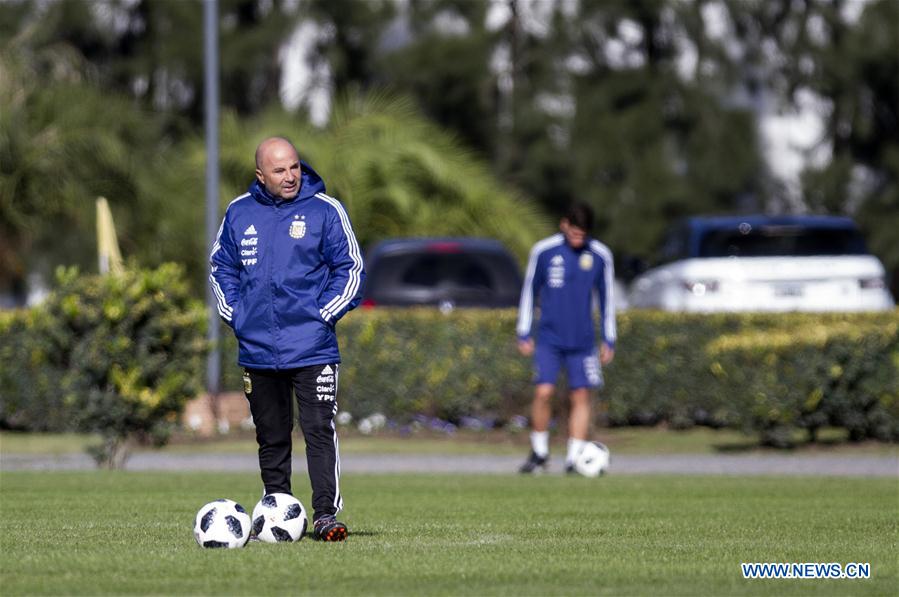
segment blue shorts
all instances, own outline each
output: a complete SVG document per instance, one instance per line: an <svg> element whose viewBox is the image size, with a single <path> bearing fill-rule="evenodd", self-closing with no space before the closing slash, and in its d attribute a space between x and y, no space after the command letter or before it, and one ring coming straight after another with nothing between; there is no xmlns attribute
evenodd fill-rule
<svg viewBox="0 0 899 597"><path fill-rule="evenodd" d="M567 350L541 344L537 342L534 358L535 375L534 384L556 384L560 369L564 366L566 370L569 389L588 388L601 388L603 384L602 373L596 347L585 350Z"/></svg>

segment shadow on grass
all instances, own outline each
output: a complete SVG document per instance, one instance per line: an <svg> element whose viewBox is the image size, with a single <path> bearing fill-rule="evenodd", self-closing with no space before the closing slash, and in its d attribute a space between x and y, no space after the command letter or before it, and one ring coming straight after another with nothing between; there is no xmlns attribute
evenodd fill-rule
<svg viewBox="0 0 899 597"><path fill-rule="evenodd" d="M787 444L778 446L765 444L757 439L749 439L745 441L732 441L715 443L711 444L711 449L717 453L728 454L755 452L759 451L773 453L793 453L800 452L804 453L825 452L847 448L855 450L869 448L881 448L892 444L871 440L856 442L852 441L845 437L831 435L811 440L806 436L800 439L795 438Z"/></svg>
<svg viewBox="0 0 899 597"><path fill-rule="evenodd" d="M370 531L350 531L347 537L355 537L359 536L366 537L378 537L381 533Z"/></svg>
<svg viewBox="0 0 899 597"><path fill-rule="evenodd" d="M747 441L745 442L740 442L720 443L712 444L712 448L715 452L727 454L736 453L744 453L754 451L762 448L763 446L757 441Z"/></svg>
<svg viewBox="0 0 899 597"><path fill-rule="evenodd" d="M377 532L371 531L357 531L349 530L347 538L362 537L376 537L382 534ZM309 538L307 539L314 542L313 536L311 531L307 531L304 538Z"/></svg>

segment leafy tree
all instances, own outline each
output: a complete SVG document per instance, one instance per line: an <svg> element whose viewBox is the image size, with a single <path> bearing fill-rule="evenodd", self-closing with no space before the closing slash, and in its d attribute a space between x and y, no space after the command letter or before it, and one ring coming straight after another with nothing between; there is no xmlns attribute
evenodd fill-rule
<svg viewBox="0 0 899 597"><path fill-rule="evenodd" d="M301 18L313 21L322 32L315 46L317 60L326 61L331 71L334 89L342 91L365 89L377 80L376 58L386 30L395 13L395 3L383 0L345 0L338 2L327 0L308 0L308 4L303 7Z"/></svg>
<svg viewBox="0 0 899 597"><path fill-rule="evenodd" d="M492 157L497 149L497 97L495 76L490 67L491 56L497 40L484 26L486 3L443 0L439 2L411 3L405 18L408 28L407 37L381 54L378 64L378 82L415 98L421 111L436 122L456 132L470 146ZM454 21L456 26L439 26L440 19Z"/></svg>
<svg viewBox="0 0 899 597"><path fill-rule="evenodd" d="M0 64L0 217L0 290L23 293L26 274L32 271L48 273L57 263L93 264L96 260L94 224L94 200L99 195L107 196L119 213L139 211L138 178L147 158L161 137L156 117L135 108L128 100L101 91L89 83L89 68L65 45L48 47L35 54L13 42L6 46ZM135 243L149 242L150 238L137 234L133 239Z"/></svg>
<svg viewBox="0 0 899 597"><path fill-rule="evenodd" d="M574 192L597 207L604 237L618 250L650 257L672 219L694 213L732 211L760 190L757 180L762 172L752 114L743 109L729 106L718 85L708 85L703 76L689 77L678 71L676 40L686 33L676 13L666 13L666 5L657 2L586 3L575 27L576 49L588 66L575 77L575 112L571 129L570 158L573 164Z"/></svg>
<svg viewBox="0 0 899 597"><path fill-rule="evenodd" d="M64 45L81 55L93 68L95 78L103 87L137 99L144 107L162 113L172 131L182 134L191 126L203 123L203 5L196 0L107 0L87 2L80 0L57 0L49 2L0 3L0 16L26 33L28 47L35 50ZM257 112L277 97L280 81L279 48L303 13L289 10L292 3L281 0L219 0L220 92L222 103L244 114ZM0 39L12 34L0 28Z"/></svg>
<svg viewBox="0 0 899 597"><path fill-rule="evenodd" d="M331 125L319 134L310 134L303 149L322 172L329 175L336 193L348 202L362 241L368 243L387 236L469 235L495 237L524 259L532 243L549 227L538 210L524 197L506 190L483 163L454 137L427 121L405 100L393 100L375 95L366 98L350 96L339 103Z"/></svg>
<svg viewBox="0 0 899 597"><path fill-rule="evenodd" d="M291 36L303 25L312 59L336 97L386 88L415 100L418 111L457 134L461 143L491 162L494 174L537 200L545 212L557 215L574 199L587 199L600 213L600 234L618 252L649 256L672 218L699 212L800 209L853 214L860 220L874 250L893 268L899 261L895 238L896 186L896 2L869 1L857 23L844 16L854 0L823 2L747 2L743 0L620 0L471 2L467 0L433 0L398 3L387 0L222 0L220 13L222 102L235 119L265 115L249 123L225 120L223 148L232 126L240 160L223 163L223 172L244 172L246 131L258 126L301 131L309 149L321 135L345 129L346 123L317 130L302 125L303 114L275 111L281 77L279 52L297 40ZM124 212L124 244L152 262L184 254L185 234L202 224L194 204L201 196L202 151L198 137L202 104L201 3L170 0L111 0L91 3L61 0L53 2L0 2L0 41L6 46L4 65L16 62L13 56L38 56L51 52L68 57L52 68L28 66L28 76L59 82L60 71L77 62L80 76L115 97L117 91L154 114L152 130L129 154L149 173L121 186L141 198L141 208ZM782 189L767 170L756 130L763 103L788 108L810 90L830 107L821 147L831 148L832 160L805 173L801 196L785 203ZM728 22L727 34L713 31L716 19ZM29 89L29 80L1 91L11 97L15 88ZM332 111L339 121L351 101ZM389 225L372 221L374 229L388 234ZM103 113L86 101L88 115ZM325 149L315 161L331 161ZM404 202L392 195L392 210ZM8 109L0 118L14 119Z"/></svg>
<svg viewBox="0 0 899 597"><path fill-rule="evenodd" d="M821 211L856 215L867 237L872 250L881 257L892 274L894 296L899 296L899 211L899 59L899 34L895 25L899 20L899 3L885 0L868 4L855 26L850 27L833 12L825 12L828 41L815 47L815 72L807 84L833 103L828 117L826 139L832 146L832 160L824 166L809 168L803 178L808 203Z"/></svg>
<svg viewBox="0 0 899 597"><path fill-rule="evenodd" d="M727 56L714 44L703 44L701 20L694 6L656 1L585 1L574 7L561 2L536 4L509 1L507 21L493 31L485 25L485 4L475 11L467 2L447 0L412 10L413 40L409 45L383 57L390 82L413 93L428 115L462 134L464 139L491 157L498 174L538 200L546 211L559 215L577 198L593 204L600 217L600 235L618 251L650 256L672 218L698 212L727 211L762 202L764 170L758 149L752 111L729 102L732 84L714 73L727 74L727 69L688 75L681 73L679 40L695 35L706 60L723 61ZM491 61L505 56L506 65L491 66ZM446 27L448 17L465 26Z"/></svg>

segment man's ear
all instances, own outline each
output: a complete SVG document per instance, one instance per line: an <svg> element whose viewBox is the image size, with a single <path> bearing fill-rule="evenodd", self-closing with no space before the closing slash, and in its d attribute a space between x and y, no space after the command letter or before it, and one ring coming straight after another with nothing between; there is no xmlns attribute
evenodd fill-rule
<svg viewBox="0 0 899 597"><path fill-rule="evenodd" d="M262 171L261 170L257 168L255 171L256 177L259 182L264 184L264 180Z"/></svg>

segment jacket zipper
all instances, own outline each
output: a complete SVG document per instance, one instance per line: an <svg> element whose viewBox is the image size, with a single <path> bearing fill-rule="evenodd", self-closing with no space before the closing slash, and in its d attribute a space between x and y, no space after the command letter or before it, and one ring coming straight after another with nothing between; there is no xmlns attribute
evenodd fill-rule
<svg viewBox="0 0 899 597"><path fill-rule="evenodd" d="M280 352L278 346L278 335L279 329L275 307L275 287L273 279L273 268L274 252L272 248L276 242L277 236L277 232L280 221L280 204L276 201L274 205L274 224L272 227L272 235L271 242L267 243L267 249L269 253L268 264L268 279L270 290L270 303L272 327L270 331L272 335L272 350L275 362L275 368L280 370L281 366Z"/></svg>

